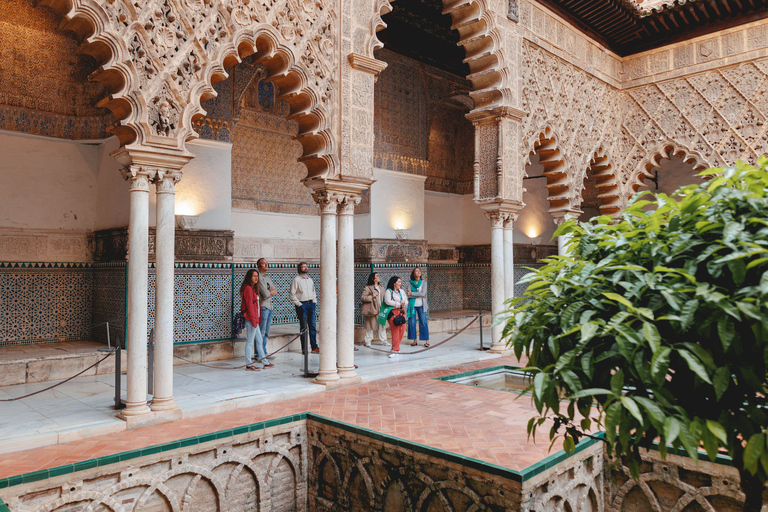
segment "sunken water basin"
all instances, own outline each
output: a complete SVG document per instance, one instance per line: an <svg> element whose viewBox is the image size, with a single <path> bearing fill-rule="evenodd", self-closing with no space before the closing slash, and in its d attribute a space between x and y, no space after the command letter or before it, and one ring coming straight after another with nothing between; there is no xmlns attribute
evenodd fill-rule
<svg viewBox="0 0 768 512"><path fill-rule="evenodd" d="M511 366L499 366L490 368L441 377L438 380L471 386L520 394L530 384L530 380L520 368Z"/></svg>

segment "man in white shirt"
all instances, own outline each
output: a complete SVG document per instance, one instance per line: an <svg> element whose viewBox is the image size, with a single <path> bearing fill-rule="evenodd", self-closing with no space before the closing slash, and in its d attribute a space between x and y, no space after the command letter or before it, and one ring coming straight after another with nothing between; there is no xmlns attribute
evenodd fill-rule
<svg viewBox="0 0 768 512"><path fill-rule="evenodd" d="M297 265L298 274L291 283L289 298L295 306L300 325L302 331L308 330L311 347L313 353L319 353L319 350L316 339L316 304L317 298L313 281L308 274L308 263L302 262ZM307 350L307 332L302 335L302 354Z"/></svg>

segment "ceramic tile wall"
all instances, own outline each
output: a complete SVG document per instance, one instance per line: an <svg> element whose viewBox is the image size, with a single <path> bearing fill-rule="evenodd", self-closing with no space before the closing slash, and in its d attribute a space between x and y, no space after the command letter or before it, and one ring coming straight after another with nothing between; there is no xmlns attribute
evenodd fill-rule
<svg viewBox="0 0 768 512"><path fill-rule="evenodd" d="M22 264L0 263L0 309L3 321L0 327L0 345L80 339L91 339L106 343L106 332L103 322L110 322L110 337L113 343L125 344L126 288L126 263L90 264ZM175 287L175 343L227 339L231 337L232 316L241 307L237 292L248 268L255 268L255 263L221 264L205 263L176 264ZM490 309L490 266L486 264L436 264L420 266L429 284L430 309L435 312L465 309ZM275 264L270 267L270 274L279 292L273 301L275 313L273 324L296 324L295 310L288 298L290 284L296 273L295 264ZM372 267L368 264L357 264L355 268L355 318L357 324L362 324L360 297ZM381 264L373 267L385 285L392 276L397 275L407 282L413 264ZM150 265L148 301L148 332L154 327L155 269ZM310 273L319 295L319 265L310 265ZM526 272L520 265L516 272L516 280ZM54 293L46 295L38 292L47 288ZM516 294L522 294L524 288L516 286Z"/></svg>
<svg viewBox="0 0 768 512"><path fill-rule="evenodd" d="M0 345L35 343L41 341L64 341L89 339L92 317L93 269L90 263L0 263Z"/></svg>
<svg viewBox="0 0 768 512"><path fill-rule="evenodd" d="M92 316L93 327L91 340L107 343L107 335L105 322L109 322L109 338L112 345L119 344L125 348L126 310L126 298L127 266L124 262L116 263L96 263L93 267Z"/></svg>

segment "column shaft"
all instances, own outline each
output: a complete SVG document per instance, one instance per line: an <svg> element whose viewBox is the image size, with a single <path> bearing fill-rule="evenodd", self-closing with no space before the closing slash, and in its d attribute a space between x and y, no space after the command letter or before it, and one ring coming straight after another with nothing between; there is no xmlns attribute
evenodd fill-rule
<svg viewBox="0 0 768 512"><path fill-rule="evenodd" d="M319 200L321 212L321 249L320 272L320 305L319 346L320 350L319 373L314 382L321 384L328 384L340 380L337 371L337 346L336 337L337 315L336 248L337 200L325 197Z"/></svg>
<svg viewBox="0 0 768 512"><path fill-rule="evenodd" d="M156 255L155 332L154 359L154 393L151 409L156 411L177 409L173 396L173 346L174 312L175 214L175 189L174 183L178 178L173 175L158 175L156 183L157 196L155 249Z"/></svg>
<svg viewBox="0 0 768 512"><path fill-rule="evenodd" d="M354 287L354 232L353 219L355 200L351 197L347 197L346 201L340 205L338 220L338 311L337 355L338 361L338 374L340 379L354 379L358 377L355 371L354 362L354 308L355 304Z"/></svg>
<svg viewBox="0 0 768 512"><path fill-rule="evenodd" d="M496 317L504 310L505 283L504 272L504 244L503 221L502 214L494 212L489 215L492 223L491 234L491 290L492 312L495 323ZM500 352L505 350L505 346L502 340L502 335L503 325L497 322L492 328L492 342L491 351L496 351Z"/></svg>
<svg viewBox="0 0 768 512"><path fill-rule="evenodd" d="M504 224L503 232L504 258L505 292L505 299L511 299L514 295L514 242L513 237L514 233L513 224L513 220L509 219Z"/></svg>
<svg viewBox="0 0 768 512"><path fill-rule="evenodd" d="M147 315L148 293L148 209L149 177L144 174L137 174L130 178L130 206L128 236L129 249L128 264L128 282L127 369L127 396L126 407L120 412L124 416L135 416L151 412L147 404Z"/></svg>

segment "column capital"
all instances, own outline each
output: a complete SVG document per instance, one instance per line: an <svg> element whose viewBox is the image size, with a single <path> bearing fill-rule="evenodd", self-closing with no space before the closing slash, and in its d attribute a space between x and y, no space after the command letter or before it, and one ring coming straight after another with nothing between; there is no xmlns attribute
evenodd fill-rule
<svg viewBox="0 0 768 512"><path fill-rule="evenodd" d="M156 192L159 194L175 194L175 184L179 182L182 176L181 171L157 170L154 177L154 181L156 188Z"/></svg>
<svg viewBox="0 0 768 512"><path fill-rule="evenodd" d="M149 192L149 184L154 178L156 171L157 170L138 165L130 165L121 169L122 176L130 183L129 191L144 191Z"/></svg>
<svg viewBox="0 0 768 512"><path fill-rule="evenodd" d="M513 213L509 213L508 212L507 217L504 221L504 228L507 229L512 229L513 227L514 222L516 222L519 216L519 212L515 212Z"/></svg>
<svg viewBox="0 0 768 512"><path fill-rule="evenodd" d="M340 215L353 215L355 206L359 204L362 200L362 194L344 194L339 202L338 213Z"/></svg>

